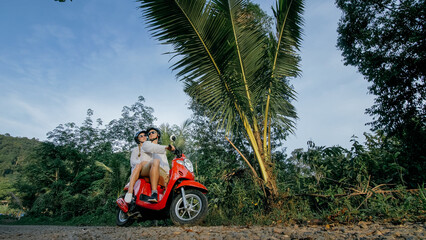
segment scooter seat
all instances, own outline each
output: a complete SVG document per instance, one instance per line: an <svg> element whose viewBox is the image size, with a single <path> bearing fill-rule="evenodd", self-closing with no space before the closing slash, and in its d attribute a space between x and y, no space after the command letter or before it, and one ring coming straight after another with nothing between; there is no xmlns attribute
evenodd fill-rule
<svg viewBox="0 0 426 240"><path fill-rule="evenodd" d="M166 183L166 181L163 176L160 176L158 184L159 185L164 188L166 187L167 182L168 184L168 178ZM143 178L146 183L150 183L150 178L148 177L143 177L141 178L142 180ZM128 182L124 188L123 190L126 191L128 190L130 182Z"/></svg>

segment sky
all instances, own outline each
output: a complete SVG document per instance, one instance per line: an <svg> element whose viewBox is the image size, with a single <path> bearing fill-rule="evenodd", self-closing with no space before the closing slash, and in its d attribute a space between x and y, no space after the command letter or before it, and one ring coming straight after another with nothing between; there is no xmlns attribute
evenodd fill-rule
<svg viewBox="0 0 426 240"><path fill-rule="evenodd" d="M140 95L145 98L145 105L153 108L157 126L164 123L180 125L193 114L188 108L189 98L183 91L183 84L177 80L171 68L170 55L163 54L172 48L162 45L149 34L136 0L76 0L62 3L51 0L38 1L30 0L0 1L0 67L0 134L46 140L46 134L60 124L74 122L79 125L84 121L88 108L94 111L93 119L101 118L105 123L120 118L122 108L134 104ZM297 148L307 148L307 141L314 141L317 146L332 146L337 145L347 148L351 146L350 139L354 135L364 142L363 132L370 132L366 123L372 121L371 117L365 114L365 109L373 105L374 96L368 94L368 82L351 66L345 66L340 52L336 46L338 21L342 13L334 4L334 0L306 0L305 5L302 49L300 53L302 76L291 81L297 93L297 100L294 104L299 117L294 135L289 136L284 143L288 153ZM274 0L255 0L270 15Z"/></svg>

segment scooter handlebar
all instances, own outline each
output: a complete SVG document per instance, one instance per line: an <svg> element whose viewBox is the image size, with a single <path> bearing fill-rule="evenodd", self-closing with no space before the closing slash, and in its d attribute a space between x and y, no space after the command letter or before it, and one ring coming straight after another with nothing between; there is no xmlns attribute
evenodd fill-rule
<svg viewBox="0 0 426 240"><path fill-rule="evenodd" d="M182 153L175 147L175 150L173 152L177 157L178 158L182 157ZM176 137L175 135L171 135L170 138L171 143L172 143L173 145L174 141L176 141ZM171 145L169 145L169 149L171 149Z"/></svg>
<svg viewBox="0 0 426 240"><path fill-rule="evenodd" d="M175 147L175 150L173 152L176 156L178 158L182 157L182 154L180 150Z"/></svg>

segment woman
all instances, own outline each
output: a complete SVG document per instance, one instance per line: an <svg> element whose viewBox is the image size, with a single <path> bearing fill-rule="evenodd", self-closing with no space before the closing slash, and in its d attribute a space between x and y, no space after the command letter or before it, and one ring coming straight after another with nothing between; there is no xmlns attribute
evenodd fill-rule
<svg viewBox="0 0 426 240"><path fill-rule="evenodd" d="M132 201L133 197L133 189L136 182L140 175L143 165L144 165L149 162L152 158L148 155L141 149L142 145L147 139L147 132L145 131L140 131L135 134L135 135L134 139L137 144L137 147L133 148L131 154L130 160L131 170L131 174L129 186L128 191L125 196L125 200L128 204Z"/></svg>

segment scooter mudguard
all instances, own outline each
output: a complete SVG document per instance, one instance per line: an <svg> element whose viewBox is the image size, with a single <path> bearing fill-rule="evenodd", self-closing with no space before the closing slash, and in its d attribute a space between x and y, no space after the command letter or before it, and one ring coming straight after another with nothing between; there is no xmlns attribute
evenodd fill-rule
<svg viewBox="0 0 426 240"><path fill-rule="evenodd" d="M126 202L125 202L123 198L118 198L116 202L119 208L125 213L129 212L128 211L128 206Z"/></svg>
<svg viewBox="0 0 426 240"><path fill-rule="evenodd" d="M181 187L188 186L200 189L201 191L205 193L208 192L207 188L203 185L200 183L193 180L184 180L175 188L178 189Z"/></svg>

